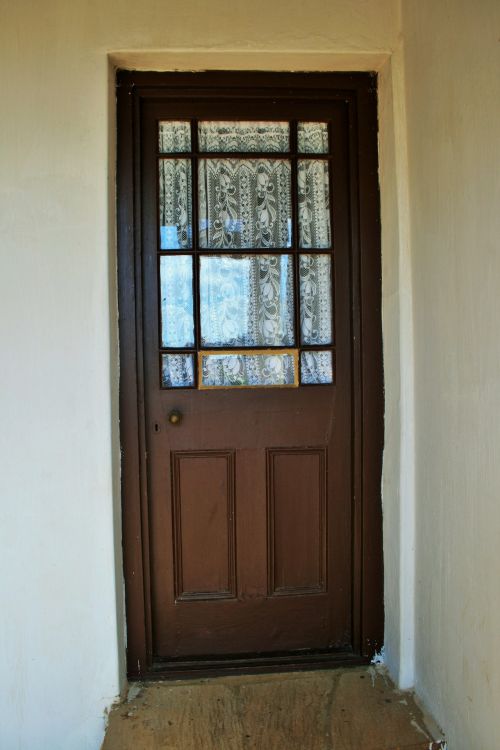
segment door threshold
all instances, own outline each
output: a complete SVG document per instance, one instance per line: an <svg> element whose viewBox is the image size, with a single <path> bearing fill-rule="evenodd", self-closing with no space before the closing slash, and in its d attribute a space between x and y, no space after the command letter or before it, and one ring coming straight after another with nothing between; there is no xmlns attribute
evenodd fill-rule
<svg viewBox="0 0 500 750"><path fill-rule="evenodd" d="M365 665L370 662L369 658L354 654L350 651L325 651L319 652L266 654L230 656L216 658L170 659L155 658L149 672L139 679L143 680L159 680L199 678L235 675L300 671L305 671Z"/></svg>

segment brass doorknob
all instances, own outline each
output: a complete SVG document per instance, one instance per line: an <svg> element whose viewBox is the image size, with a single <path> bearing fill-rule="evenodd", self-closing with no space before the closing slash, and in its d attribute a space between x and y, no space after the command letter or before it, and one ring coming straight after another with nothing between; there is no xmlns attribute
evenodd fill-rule
<svg viewBox="0 0 500 750"><path fill-rule="evenodd" d="M178 412L180 411L174 409L169 413L168 418L169 423L173 425L177 425L181 422L182 416L181 412Z"/></svg>

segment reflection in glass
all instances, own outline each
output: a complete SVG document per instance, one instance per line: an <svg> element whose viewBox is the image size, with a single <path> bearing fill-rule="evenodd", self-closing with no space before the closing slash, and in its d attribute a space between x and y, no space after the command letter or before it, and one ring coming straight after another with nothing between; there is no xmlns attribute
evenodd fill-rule
<svg viewBox="0 0 500 750"><path fill-rule="evenodd" d="M323 154L328 153L328 124L325 122L298 122L297 141L299 153L310 153Z"/></svg>
<svg viewBox="0 0 500 750"><path fill-rule="evenodd" d="M159 159L159 194L160 216L160 249L187 249L192 247L192 218L191 195L191 162L187 159Z"/></svg>
<svg viewBox="0 0 500 750"><path fill-rule="evenodd" d="M199 146L201 151L212 152L289 152L289 124L285 122L253 121L207 121L199 123Z"/></svg>
<svg viewBox="0 0 500 750"><path fill-rule="evenodd" d="M161 324L161 334L162 348L183 348L194 347L193 296L193 273L191 256L185 255L172 255L170 256L161 256L160 261Z"/></svg>
<svg viewBox="0 0 500 750"><path fill-rule="evenodd" d="M303 351L301 354L301 384L327 384L333 382L333 357L331 351Z"/></svg>
<svg viewBox="0 0 500 750"><path fill-rule="evenodd" d="M299 233L299 247L304 248L331 248L330 208L329 201L329 166L327 161L319 160L298 160L298 211Z"/></svg>
<svg viewBox="0 0 500 750"><path fill-rule="evenodd" d="M301 343L307 345L328 344L332 343L332 294L331 261L330 255L310 254L301 254L299 264L300 310Z"/></svg>
<svg viewBox="0 0 500 750"><path fill-rule="evenodd" d="M185 387L194 387L194 369L193 354L179 354L162 354L162 387L170 388Z"/></svg>
<svg viewBox="0 0 500 750"><path fill-rule="evenodd" d="M226 249L265 248L287 248L291 246L291 168L289 160L265 159L199 159L199 220L200 244L201 248Z"/></svg>
<svg viewBox="0 0 500 750"><path fill-rule="evenodd" d="M294 341L293 263L291 255L219 255L215 256L200 256L200 312L202 345L215 347L244 346L291 346Z"/></svg>
<svg viewBox="0 0 500 750"><path fill-rule="evenodd" d="M189 121L163 121L159 123L159 149L160 153L165 153L188 152L191 150L191 126Z"/></svg>
<svg viewBox="0 0 500 750"><path fill-rule="evenodd" d="M242 352L226 353L200 353L200 375L201 387L220 387L297 386L297 365L295 352L275 351L277 352L254 352L248 353Z"/></svg>

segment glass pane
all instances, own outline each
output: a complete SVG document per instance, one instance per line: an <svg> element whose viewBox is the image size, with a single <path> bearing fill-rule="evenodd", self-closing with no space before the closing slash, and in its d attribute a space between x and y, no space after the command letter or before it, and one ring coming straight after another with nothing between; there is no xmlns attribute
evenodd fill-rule
<svg viewBox="0 0 500 750"><path fill-rule="evenodd" d="M161 316L161 335L162 347L169 348L187 348L194 347L193 290L193 281L192 258L187 255L183 256L174 255L170 256L161 256L160 262Z"/></svg>
<svg viewBox="0 0 500 750"><path fill-rule="evenodd" d="M187 249L192 247L192 218L191 195L191 162L187 159L160 159L159 164L159 192L160 214L160 243L161 249Z"/></svg>
<svg viewBox="0 0 500 750"><path fill-rule="evenodd" d="M160 153L189 152L191 149L191 126L189 121L165 121L159 123L159 149Z"/></svg>
<svg viewBox="0 0 500 750"><path fill-rule="evenodd" d="M331 257L327 255L315 255L301 254L299 264L300 308L301 343L312 345L332 343L332 294Z"/></svg>
<svg viewBox="0 0 500 750"><path fill-rule="evenodd" d="M217 121L215 122L199 122L199 146L201 151L214 152L289 152L289 123L285 122L251 121Z"/></svg>
<svg viewBox="0 0 500 750"><path fill-rule="evenodd" d="M325 384L333 382L333 359L331 351L305 351L301 353L301 380L302 384Z"/></svg>
<svg viewBox="0 0 500 750"><path fill-rule="evenodd" d="M172 388L179 387L194 387L194 363L192 354L162 354L162 387Z"/></svg>
<svg viewBox="0 0 500 750"><path fill-rule="evenodd" d="M293 261L290 255L221 255L215 256L200 256L200 312L202 345L207 347L258 346L292 346L294 341Z"/></svg>
<svg viewBox="0 0 500 750"><path fill-rule="evenodd" d="M319 122L298 122L297 136L298 148L299 153L312 153L321 154L328 153L328 124Z"/></svg>
<svg viewBox="0 0 500 750"><path fill-rule="evenodd" d="M199 214L200 246L204 248L223 249L272 248L287 248L291 246L291 166L288 160L275 160L199 159Z"/></svg>
<svg viewBox="0 0 500 750"><path fill-rule="evenodd" d="M239 352L229 353L204 353L200 354L201 364L200 382L202 387L219 387L292 386L297 385L297 363L296 352L253 352L249 353Z"/></svg>
<svg viewBox="0 0 500 750"><path fill-rule="evenodd" d="M330 208L329 203L329 166L327 161L319 160L298 160L298 210L299 232L299 247L304 248L331 248Z"/></svg>

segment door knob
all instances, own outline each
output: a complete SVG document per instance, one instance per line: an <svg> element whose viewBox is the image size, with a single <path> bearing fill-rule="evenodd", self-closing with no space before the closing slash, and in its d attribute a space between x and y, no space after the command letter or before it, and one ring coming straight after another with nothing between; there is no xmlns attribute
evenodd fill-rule
<svg viewBox="0 0 500 750"><path fill-rule="evenodd" d="M173 425L177 425L181 422L182 416L181 412L175 409L169 413L168 418L169 423Z"/></svg>

